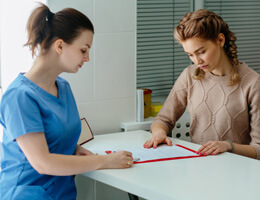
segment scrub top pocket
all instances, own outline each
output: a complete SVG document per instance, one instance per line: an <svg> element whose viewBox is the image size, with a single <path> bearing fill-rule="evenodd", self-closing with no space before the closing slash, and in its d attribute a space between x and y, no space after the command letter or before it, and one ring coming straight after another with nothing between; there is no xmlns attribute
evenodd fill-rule
<svg viewBox="0 0 260 200"><path fill-rule="evenodd" d="M25 186L21 185L23 186L16 186L16 187L12 196L12 199L19 200L54 200L41 186ZM51 185L50 187L52 187Z"/></svg>

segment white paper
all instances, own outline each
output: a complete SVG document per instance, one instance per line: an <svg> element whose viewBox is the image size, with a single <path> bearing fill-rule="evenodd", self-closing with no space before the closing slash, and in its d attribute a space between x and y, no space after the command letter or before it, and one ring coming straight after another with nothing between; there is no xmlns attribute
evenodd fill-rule
<svg viewBox="0 0 260 200"><path fill-rule="evenodd" d="M172 146L160 146L154 149L152 148L147 149L145 148L126 149L124 149L124 150L131 152L135 161L141 162L144 161L161 159L172 158L182 157L195 156L199 156L199 155L191 151L186 149L179 146L174 145Z"/></svg>

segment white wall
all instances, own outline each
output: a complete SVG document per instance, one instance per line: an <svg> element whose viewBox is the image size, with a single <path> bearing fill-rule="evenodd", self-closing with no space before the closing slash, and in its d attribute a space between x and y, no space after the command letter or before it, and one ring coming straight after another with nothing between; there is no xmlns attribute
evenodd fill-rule
<svg viewBox="0 0 260 200"><path fill-rule="evenodd" d="M136 69L136 0L79 0L75 1L67 0L50 0L46 2L54 13L61 9L67 7L72 7L79 10L88 16L94 25L95 31L93 44L90 53L90 62L84 64L83 68L76 74L63 74L62 76L67 79L70 83L76 99L81 117L85 117L88 121L95 134L100 134L121 131L120 126L121 122L135 121Z"/></svg>
<svg viewBox="0 0 260 200"><path fill-rule="evenodd" d="M33 62L30 51L29 51L28 47L22 47L26 42L27 37L26 28L26 23L30 13L37 3L34 2L45 2L45 0L28 0L24 1L18 0L6 1L8 0L3 1L1 0L1 8L0 12L1 18L0 28L1 32L1 84L4 92L9 84L17 77L18 73L27 71L31 66Z"/></svg>

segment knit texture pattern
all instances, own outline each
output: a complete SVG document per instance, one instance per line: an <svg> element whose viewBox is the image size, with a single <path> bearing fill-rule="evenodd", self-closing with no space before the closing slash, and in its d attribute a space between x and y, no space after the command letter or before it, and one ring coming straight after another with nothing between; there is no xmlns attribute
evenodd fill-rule
<svg viewBox="0 0 260 200"><path fill-rule="evenodd" d="M260 75L248 67L245 63L241 63L238 69L238 72L241 78L240 83L232 86L229 85L230 76L216 76L207 72L202 80L194 80L192 77L197 66L193 65L186 68L175 83L169 95L162 108L154 120L152 125L157 123L161 123L167 126L169 133L174 127L176 122L184 112L187 106L190 117L190 134L192 142L199 144L204 144L209 141L223 141L230 138L234 143L252 145L256 150L258 159L260 159Z"/></svg>

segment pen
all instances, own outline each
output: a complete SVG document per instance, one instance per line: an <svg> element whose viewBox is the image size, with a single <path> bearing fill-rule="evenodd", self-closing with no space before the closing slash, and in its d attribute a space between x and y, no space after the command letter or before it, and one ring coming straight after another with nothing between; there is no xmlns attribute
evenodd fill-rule
<svg viewBox="0 0 260 200"><path fill-rule="evenodd" d="M133 161L136 162L140 160L140 158L136 157L138 158L133 158Z"/></svg>

